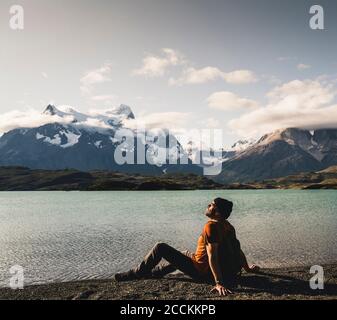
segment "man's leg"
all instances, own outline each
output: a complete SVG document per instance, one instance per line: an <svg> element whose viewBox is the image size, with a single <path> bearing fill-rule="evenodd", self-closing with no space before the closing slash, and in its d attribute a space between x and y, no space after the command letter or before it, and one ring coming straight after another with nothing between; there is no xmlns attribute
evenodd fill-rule
<svg viewBox="0 0 337 320"><path fill-rule="evenodd" d="M161 259L165 259L170 264L164 272L171 271L179 270L193 278L199 278L199 273L195 268L191 258L185 255L179 251L164 243L157 243L145 258L140 265L126 273L122 274L116 274L115 279L119 281L127 280L131 280L139 278L152 276L152 271L159 263Z"/></svg>
<svg viewBox="0 0 337 320"><path fill-rule="evenodd" d="M152 271L159 263L163 259L170 263L176 270L179 270L192 277L196 277L199 275L193 264L192 259L179 251L170 246L165 243L157 243L145 258L142 263L132 270L138 275L141 276L147 276L151 275Z"/></svg>
<svg viewBox="0 0 337 320"><path fill-rule="evenodd" d="M170 263L166 261L165 263L157 265L152 271L152 276L154 277L158 277L160 278L165 276L166 275L174 272L177 271L177 268L173 265ZM193 254L186 250L184 251L181 252L181 253L190 258L192 258Z"/></svg>
<svg viewBox="0 0 337 320"><path fill-rule="evenodd" d="M177 271L176 267L171 264L167 262L165 264L159 265L152 270L151 275L152 277L157 278L161 278L167 275L168 274L172 273L176 271Z"/></svg>

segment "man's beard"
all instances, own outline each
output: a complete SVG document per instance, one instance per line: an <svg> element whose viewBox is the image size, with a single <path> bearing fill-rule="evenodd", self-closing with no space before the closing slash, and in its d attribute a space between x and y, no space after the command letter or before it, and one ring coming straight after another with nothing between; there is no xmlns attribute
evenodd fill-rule
<svg viewBox="0 0 337 320"><path fill-rule="evenodd" d="M205 215L210 218L213 218L214 216L214 210L212 211L208 211L210 210L206 209Z"/></svg>

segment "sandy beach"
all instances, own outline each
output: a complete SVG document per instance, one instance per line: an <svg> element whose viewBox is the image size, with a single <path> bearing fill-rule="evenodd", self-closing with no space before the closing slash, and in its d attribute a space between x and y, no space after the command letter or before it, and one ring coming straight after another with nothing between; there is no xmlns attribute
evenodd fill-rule
<svg viewBox="0 0 337 320"><path fill-rule="evenodd" d="M14 290L7 288L0 289L0 300L7 300L203 300L222 299L251 300L280 300L297 299L304 300L311 299L318 300L337 299L337 263L324 266L324 290L312 290L309 285L309 280L313 275L309 273L310 267L297 267L274 269L264 269L258 274L242 274L238 287L233 289L234 294L227 297L220 297L214 293L210 293L212 284L198 283L180 274L174 274L161 279L150 279L119 283L112 279L57 283L34 286L28 286L22 290Z"/></svg>

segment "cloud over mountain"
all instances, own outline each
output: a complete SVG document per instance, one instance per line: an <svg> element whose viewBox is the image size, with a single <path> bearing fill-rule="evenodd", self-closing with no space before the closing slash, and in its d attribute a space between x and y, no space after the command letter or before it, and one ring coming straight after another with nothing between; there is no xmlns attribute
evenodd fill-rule
<svg viewBox="0 0 337 320"><path fill-rule="evenodd" d="M50 123L54 122L65 123L70 123L73 119L70 117L61 117L56 115L54 116L47 114L42 113L39 111L32 109L28 109L30 110L24 111L16 110L2 114L0 118L0 134L4 133L16 128L31 128L41 126Z"/></svg>
<svg viewBox="0 0 337 320"><path fill-rule="evenodd" d="M167 71L169 67L178 65L183 63L183 58L181 54L173 49L169 48L163 48L161 56L150 54L147 55L143 60L142 66L140 68L133 71L132 74L136 76L159 77L163 76Z"/></svg>
<svg viewBox="0 0 337 320"><path fill-rule="evenodd" d="M242 136L253 135L257 135L283 128L295 127L308 129L329 128L337 128L337 106L334 102L336 95L336 86L331 82L316 80L294 80L276 87L267 94L268 101L267 105L247 113L229 122L231 129Z"/></svg>
<svg viewBox="0 0 337 320"><path fill-rule="evenodd" d="M51 123L72 124L82 128L101 130L105 130L111 128L109 121L121 122L129 128L145 128L149 130L154 129L163 128L172 130L184 127L188 121L190 116L189 113L179 112L167 112L151 113L140 116L135 119L134 115L129 107L123 105L119 108L99 109L91 109L85 114L77 111L68 106L60 106L56 107L52 106L43 113L34 109L30 109L26 111L21 111L15 110L1 115L0 120L0 134L4 133L16 128L32 128L42 126ZM116 117L117 113L121 116Z"/></svg>
<svg viewBox="0 0 337 320"><path fill-rule="evenodd" d="M183 128L186 124L189 119L189 113L177 112L163 112L159 113L153 113L141 116L134 119L125 120L124 123L127 127L132 128L145 128L149 130L163 128L172 130L179 129Z"/></svg>

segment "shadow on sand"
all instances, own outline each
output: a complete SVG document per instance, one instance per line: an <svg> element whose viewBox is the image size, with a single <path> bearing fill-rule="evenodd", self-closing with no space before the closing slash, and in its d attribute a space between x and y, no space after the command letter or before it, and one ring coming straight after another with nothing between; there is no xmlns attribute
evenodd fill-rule
<svg viewBox="0 0 337 320"><path fill-rule="evenodd" d="M282 295L324 296L336 296L337 292L337 284L333 284L328 281L324 284L324 289L320 290L314 290L310 288L309 281L290 276L287 276L275 273L270 273L262 271L256 274L245 274L237 279L238 280L226 285L237 293L250 294L269 293L277 296ZM212 284L212 281L197 281L189 278L176 276L168 278L177 281L196 283L205 283Z"/></svg>
<svg viewBox="0 0 337 320"><path fill-rule="evenodd" d="M311 289L309 284L309 280L304 280L289 276L263 272L258 273L260 274L248 275L243 277L239 280L239 284L236 290L237 292L256 293L260 293L264 292L276 295L282 295L286 294L293 295L318 295L323 296L336 295L337 291L337 285L333 284L325 283L324 289L320 290L315 290Z"/></svg>

